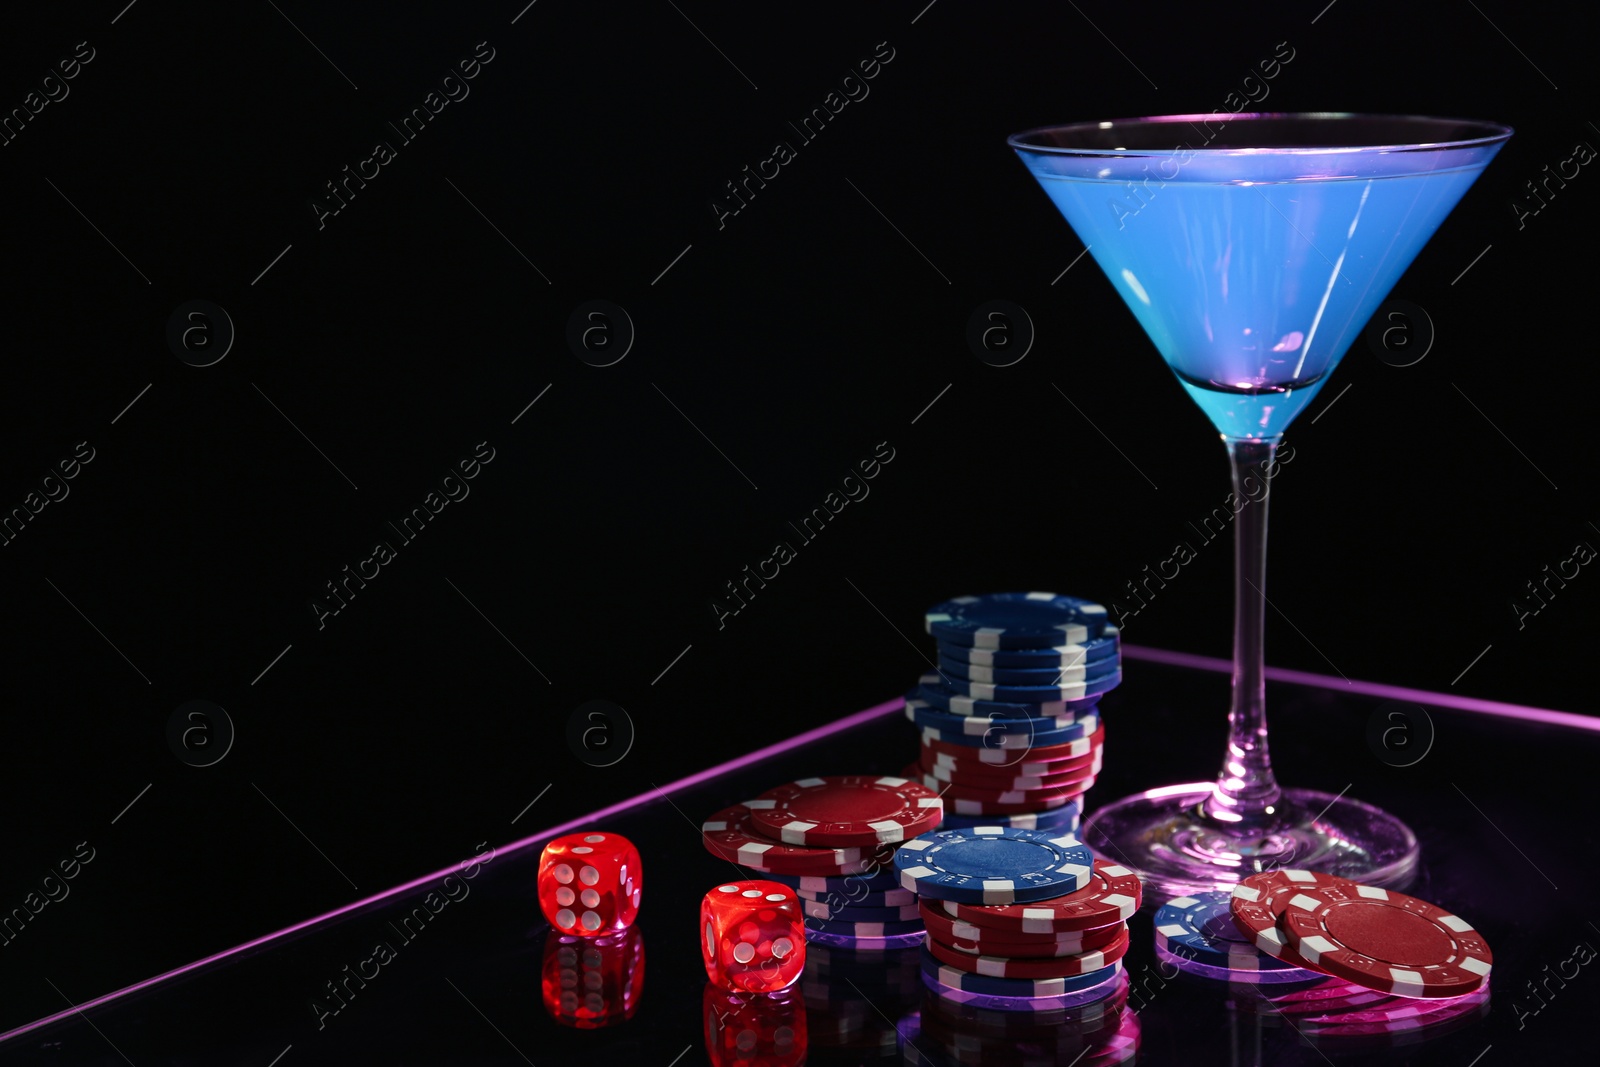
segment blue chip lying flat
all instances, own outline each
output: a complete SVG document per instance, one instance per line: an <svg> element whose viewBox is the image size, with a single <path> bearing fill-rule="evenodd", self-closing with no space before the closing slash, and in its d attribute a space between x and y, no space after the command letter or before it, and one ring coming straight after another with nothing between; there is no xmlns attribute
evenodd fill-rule
<svg viewBox="0 0 1600 1067"><path fill-rule="evenodd" d="M1232 971L1248 971L1294 969L1293 965L1259 951L1248 937L1240 931L1233 920L1230 905L1231 891L1218 890L1172 899L1158 910L1154 919L1156 946L1178 958Z"/></svg>
<svg viewBox="0 0 1600 1067"><path fill-rule="evenodd" d="M993 825L960 830L931 831L901 845L892 858L904 888L916 891L920 897L980 905L1002 905L1032 902L1069 894L1088 885L1093 871L1093 856L1072 834L1057 834Z"/></svg>
<svg viewBox="0 0 1600 1067"><path fill-rule="evenodd" d="M1103 662L1120 657L1120 632L1115 626L1107 625L1102 636L1077 643L1040 648L1004 649L984 649L941 641L937 643L938 654L943 657L975 665L994 667L1033 668L1050 665L1073 666Z"/></svg>
<svg viewBox="0 0 1600 1067"><path fill-rule="evenodd" d="M968 829L979 826L1004 826L1048 832L1056 836L1077 831L1081 812L1080 801L1075 800L1059 808L1039 812L1004 815L962 815L946 812L940 829Z"/></svg>
<svg viewBox="0 0 1600 1067"><path fill-rule="evenodd" d="M1122 962L1118 961L1105 968L1085 974L1066 978L1030 979L1001 978L974 974L941 964L924 945L921 954L921 967L924 975L947 987L969 993L1006 997L1027 998L1057 996L1086 989L1108 981L1120 973Z"/></svg>
<svg viewBox="0 0 1600 1067"><path fill-rule="evenodd" d="M1050 593L1030 592L1026 593L1002 593L955 598L934 606L925 616L925 629L938 639L956 645L986 649L1051 648L1067 644L1079 644L1101 636L1107 622L1106 608L1090 601Z"/></svg>

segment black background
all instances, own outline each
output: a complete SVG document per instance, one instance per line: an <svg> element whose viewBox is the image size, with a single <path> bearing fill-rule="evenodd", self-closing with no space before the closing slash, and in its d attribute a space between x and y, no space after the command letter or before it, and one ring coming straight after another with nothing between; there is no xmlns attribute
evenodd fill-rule
<svg viewBox="0 0 1600 1067"><path fill-rule="evenodd" d="M9 16L0 49L0 107L8 114L85 40L95 58L0 151L7 259L0 507L10 512L83 440L95 457L0 553L8 654L0 909L9 913L83 840L97 858L1 952L8 989L52 980L74 1001L314 913L893 696L927 667L920 611L950 594L1047 587L1111 602L1227 493L1223 448L1090 262L1069 266L1082 247L1003 142L1008 132L1055 121L1220 108L1282 40L1294 48L1264 107L1460 115L1504 121L1519 131L1393 291L1429 312L1437 338L1423 362L1397 369L1358 340L1330 386L1288 435L1296 454L1275 494L1268 660L1285 666L1586 712L1595 596L1586 569L1520 631L1510 603L1527 581L1600 536L1588 429L1594 197L1586 168L1520 228L1512 204L1526 181L1599 140L1588 39L1553 10L1504 4L973 5L663 4L213 5L114 0ZM1231 552L1216 542L1126 625L1127 641L1226 656ZM495 458L392 564L320 629L310 603L483 440ZM711 203L883 41L894 56L817 139L720 230ZM793 562L720 628L711 602L883 443L895 457ZM585 766L565 740L571 710L600 697L625 707L638 733L628 757L608 769ZM994 297L1025 306L1039 334L1027 359L996 369L967 349L967 316ZM564 340L570 312L591 298L622 305L638 330L628 357L605 369L579 361ZM192 298L221 304L238 330L227 358L196 369L167 347L167 318ZM184 766L165 740L172 710L194 698L224 706L238 735L214 767ZM412 144L388 130L483 41L494 57ZM398 156L321 229L309 202L383 139Z"/></svg>

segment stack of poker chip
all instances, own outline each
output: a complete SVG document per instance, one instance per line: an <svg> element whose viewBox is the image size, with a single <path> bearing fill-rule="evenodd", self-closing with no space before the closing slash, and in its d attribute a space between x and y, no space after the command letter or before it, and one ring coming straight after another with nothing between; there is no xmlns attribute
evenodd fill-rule
<svg viewBox="0 0 1600 1067"><path fill-rule="evenodd" d="M1450 1020L1475 1010L1487 997L1493 955L1483 937L1466 920L1418 898L1315 871L1285 869L1245 876L1225 898L1237 934L1261 956L1253 965L1297 970L1304 978L1332 977L1340 1003L1321 1003L1319 1029L1330 1030L1342 1025L1382 1028L1387 1020L1406 1030ZM1214 912L1214 894L1183 908L1174 900L1156 916L1158 949L1191 970L1201 946L1192 922L1167 923L1180 911ZM1236 981L1240 950L1234 948L1222 970ZM1341 1020L1337 1017L1352 1011L1357 1015Z"/></svg>
<svg viewBox="0 0 1600 1067"><path fill-rule="evenodd" d="M709 852L795 888L803 910L807 942L848 946L867 940L878 945L916 944L924 928L914 894L902 889L890 861L899 843L941 825L944 804L933 789L901 777L861 775L808 778L782 785L755 798L716 813L702 825L702 841Z"/></svg>
<svg viewBox="0 0 1600 1067"><path fill-rule="evenodd" d="M925 628L938 642L938 670L923 676L906 698L905 714L921 731L920 759L903 773L938 791L946 803L945 827L1003 824L1023 828L1065 832L1077 829L1084 795L1100 771L1104 735L1098 700L1121 681L1119 636L1099 604L1051 593L1029 592L955 598L937 605L926 614Z"/></svg>
<svg viewBox="0 0 1600 1067"><path fill-rule="evenodd" d="M926 931L921 961L924 984L936 993L997 1010L1032 1010L1041 998L1053 998L1061 1005L1096 1001L1114 992L1130 939L1127 920L1138 908L1142 897L1138 877L1126 868L1096 858L1074 836L1012 827L989 826L930 832L905 843L893 858L903 887L917 893Z"/></svg>

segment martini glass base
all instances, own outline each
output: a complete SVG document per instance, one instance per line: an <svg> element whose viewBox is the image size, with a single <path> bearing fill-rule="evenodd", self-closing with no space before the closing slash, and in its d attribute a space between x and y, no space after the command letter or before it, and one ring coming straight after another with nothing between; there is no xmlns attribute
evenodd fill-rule
<svg viewBox="0 0 1600 1067"><path fill-rule="evenodd" d="M1200 805L1212 796L1213 782L1165 787L1125 798L1097 810L1084 821L1079 837L1098 855L1134 870L1143 879L1145 896L1158 902L1207 890L1228 889L1241 878L1261 871L1285 868L1317 870L1367 884L1402 890L1416 874L1420 851L1415 835L1400 820L1364 802L1309 790L1285 789L1269 825L1249 827L1219 822L1203 816Z"/></svg>

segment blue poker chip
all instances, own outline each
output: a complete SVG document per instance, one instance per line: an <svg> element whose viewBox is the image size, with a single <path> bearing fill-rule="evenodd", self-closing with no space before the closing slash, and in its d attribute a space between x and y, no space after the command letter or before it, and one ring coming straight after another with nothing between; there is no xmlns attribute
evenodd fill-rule
<svg viewBox="0 0 1600 1067"><path fill-rule="evenodd" d="M874 872L842 876L803 876L763 872L759 877L787 885L799 891L814 892L820 894L835 894L846 899L859 899L863 893L879 893L900 889L898 874L891 866L885 865ZM827 899L824 895L812 899Z"/></svg>
<svg viewBox="0 0 1600 1067"><path fill-rule="evenodd" d="M1250 938L1239 930L1233 919L1230 904L1232 895L1230 890L1217 890L1171 899L1154 914L1154 933L1156 946L1178 958L1232 971L1249 972L1267 970L1297 969L1291 964L1259 951Z"/></svg>
<svg viewBox="0 0 1600 1067"><path fill-rule="evenodd" d="M1059 996L1084 990L1107 983L1121 973L1121 960L1104 968L1068 978L1032 979L1001 978L974 974L941 964L924 945L920 962L923 975L946 987L964 992L989 996L1017 998L1033 998Z"/></svg>
<svg viewBox="0 0 1600 1067"><path fill-rule="evenodd" d="M889 923L919 920L920 914L916 902L894 906L853 905L837 905L826 902L802 899L800 903L805 916L832 922L871 923Z"/></svg>
<svg viewBox="0 0 1600 1067"><path fill-rule="evenodd" d="M940 829L968 829L980 826L1004 826L1048 832L1053 834L1072 833L1078 829L1081 812L1081 801L1076 799L1060 807L1046 811L1005 815L964 815L946 812Z"/></svg>
<svg viewBox="0 0 1600 1067"><path fill-rule="evenodd" d="M945 684L945 680L936 673L928 673L919 677L919 690L916 695L937 708L963 716L978 717L1047 717L1078 713L1091 709L1099 700L1098 696L1052 701L1043 703L994 701L961 694Z"/></svg>
<svg viewBox="0 0 1600 1067"><path fill-rule="evenodd" d="M940 641L936 643L940 656L975 665L995 667L1034 668L1056 664L1070 666L1101 662L1120 657L1120 632L1116 627L1107 625L1102 636L1080 643L1055 646L1046 648L1004 649L983 649Z"/></svg>
<svg viewBox="0 0 1600 1067"><path fill-rule="evenodd" d="M1067 644L1079 644L1102 635L1108 619L1105 607L1087 600L1050 593L1026 592L960 597L937 604L925 614L925 630L946 643L983 649L1049 648Z"/></svg>
<svg viewBox="0 0 1600 1067"><path fill-rule="evenodd" d="M976 665L941 655L938 661L938 673L946 678L971 682L1015 686L1064 686L1075 683L1091 684L1120 669L1120 657L1112 657L1096 662L1072 666L1052 665L1034 668L996 667Z"/></svg>
<svg viewBox="0 0 1600 1067"><path fill-rule="evenodd" d="M1121 683L1121 666L1092 681L1064 682L1054 685L1021 686L972 682L943 674L935 675L942 685L956 695L997 703L1036 705L1059 702L1081 701L1096 698Z"/></svg>
<svg viewBox="0 0 1600 1067"><path fill-rule="evenodd" d="M917 725L945 732L961 732L981 737L998 732L1028 735L1066 730L1075 726L1081 728L1083 717L1094 717L1098 721L1094 704L1077 711L1054 715L1004 717L996 716L967 716L937 708L913 690L907 694L903 713L907 719Z"/></svg>
<svg viewBox="0 0 1600 1067"><path fill-rule="evenodd" d="M881 938L916 933L925 929L921 918L883 922L855 922L840 920L828 920L807 916L804 920L804 927L808 939L813 932L853 938Z"/></svg>
<svg viewBox="0 0 1600 1067"><path fill-rule="evenodd" d="M1071 834L1057 834L989 824L968 829L931 831L902 844L892 858L900 874L902 887L916 891L922 897L978 905L1001 905L1033 902L1072 893L1088 884L1093 871L1093 854Z"/></svg>

